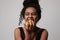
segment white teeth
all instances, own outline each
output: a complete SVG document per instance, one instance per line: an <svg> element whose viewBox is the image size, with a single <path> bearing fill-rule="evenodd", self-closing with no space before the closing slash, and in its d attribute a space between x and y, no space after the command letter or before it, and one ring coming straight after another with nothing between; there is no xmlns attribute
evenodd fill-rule
<svg viewBox="0 0 60 40"><path fill-rule="evenodd" d="M33 20L29 20L29 22L33 22Z"/></svg>

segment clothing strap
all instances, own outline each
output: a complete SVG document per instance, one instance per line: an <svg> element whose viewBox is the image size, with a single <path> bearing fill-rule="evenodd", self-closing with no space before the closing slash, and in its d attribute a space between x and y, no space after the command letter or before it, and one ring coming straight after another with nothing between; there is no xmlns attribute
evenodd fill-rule
<svg viewBox="0 0 60 40"><path fill-rule="evenodd" d="M36 40L40 40L42 32L45 30L43 29L41 29L37 35L36 38Z"/></svg>
<svg viewBox="0 0 60 40"><path fill-rule="evenodd" d="M21 36L22 40L24 40L25 39L25 35L23 30L22 27L19 27L21 34Z"/></svg>
<svg viewBox="0 0 60 40"><path fill-rule="evenodd" d="M36 37L36 40L40 40L42 32L44 31L44 29L40 29L39 32ZM25 38L25 35L22 27L19 27L21 34L21 36L22 40L26 39Z"/></svg>

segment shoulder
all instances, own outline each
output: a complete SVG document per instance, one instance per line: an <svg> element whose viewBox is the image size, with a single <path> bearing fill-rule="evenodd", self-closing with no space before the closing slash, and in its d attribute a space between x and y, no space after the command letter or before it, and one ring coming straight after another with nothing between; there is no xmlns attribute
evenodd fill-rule
<svg viewBox="0 0 60 40"><path fill-rule="evenodd" d="M14 31L14 35L15 37L19 37L20 33L20 29L19 28L15 28Z"/></svg>
<svg viewBox="0 0 60 40"><path fill-rule="evenodd" d="M15 28L14 31L14 33L20 32L20 29L19 28Z"/></svg>
<svg viewBox="0 0 60 40"><path fill-rule="evenodd" d="M36 27L40 30L38 30L39 35L41 35L40 40L47 40L48 36L48 32L47 29Z"/></svg>
<svg viewBox="0 0 60 40"><path fill-rule="evenodd" d="M20 33L20 29L23 27L19 27L14 29L14 33Z"/></svg>
<svg viewBox="0 0 60 40"><path fill-rule="evenodd" d="M21 36L19 27L14 29L14 34L15 40L21 40Z"/></svg>
<svg viewBox="0 0 60 40"><path fill-rule="evenodd" d="M48 32L47 29L44 29L41 36L41 40L47 40L48 36Z"/></svg>
<svg viewBox="0 0 60 40"><path fill-rule="evenodd" d="M48 34L48 33L47 29L41 28L39 29L43 30L42 33L42 34L46 34L44 33Z"/></svg>
<svg viewBox="0 0 60 40"><path fill-rule="evenodd" d="M14 35L18 35L17 36L21 34L20 29L22 27L17 27L19 28L15 28L14 31Z"/></svg>
<svg viewBox="0 0 60 40"><path fill-rule="evenodd" d="M48 36L48 32L47 29L44 29L42 33L42 35Z"/></svg>
<svg viewBox="0 0 60 40"><path fill-rule="evenodd" d="M37 29L40 29L38 31L43 33L41 34L48 34L48 33L47 29L37 27Z"/></svg>
<svg viewBox="0 0 60 40"><path fill-rule="evenodd" d="M44 34L46 33L47 35L48 33L47 29L36 27L43 32L41 33Z"/></svg>

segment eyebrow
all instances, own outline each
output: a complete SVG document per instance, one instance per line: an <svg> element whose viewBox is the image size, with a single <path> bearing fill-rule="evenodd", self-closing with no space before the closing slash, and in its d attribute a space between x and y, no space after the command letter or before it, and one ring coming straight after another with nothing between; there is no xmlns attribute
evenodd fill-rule
<svg viewBox="0 0 60 40"><path fill-rule="evenodd" d="M24 12L27 13L31 13L29 12ZM31 12L34 13L38 13L36 12Z"/></svg>

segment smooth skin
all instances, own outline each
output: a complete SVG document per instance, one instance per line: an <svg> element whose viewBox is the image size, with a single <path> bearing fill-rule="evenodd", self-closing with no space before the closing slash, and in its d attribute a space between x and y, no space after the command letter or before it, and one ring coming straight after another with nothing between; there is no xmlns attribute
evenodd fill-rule
<svg viewBox="0 0 60 40"><path fill-rule="evenodd" d="M26 8L24 18L25 21L32 20L30 21L30 25L27 29L24 22L24 24L23 31L24 29L25 36L25 40L36 40L36 35L39 31L40 30L35 31L37 32L33 31L32 27L33 29L36 25L38 18L38 16L35 8L31 7L27 7L29 8ZM19 28L16 28L14 31L14 36L15 40L22 40L21 36L21 32L20 32ZM46 30L45 29L42 33L40 40L47 40L48 36L48 31ZM28 30L29 30L29 31L28 32Z"/></svg>

